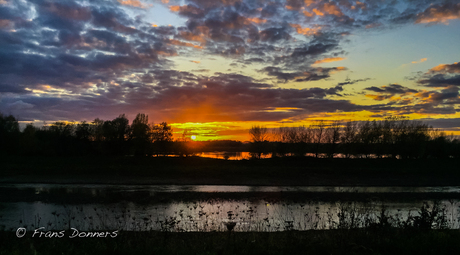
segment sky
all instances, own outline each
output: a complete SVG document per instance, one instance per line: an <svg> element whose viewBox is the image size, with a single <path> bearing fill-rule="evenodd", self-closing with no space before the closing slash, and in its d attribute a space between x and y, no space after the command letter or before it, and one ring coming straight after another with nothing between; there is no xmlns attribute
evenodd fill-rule
<svg viewBox="0 0 460 255"><path fill-rule="evenodd" d="M176 136L185 130L199 140L219 139L248 140L248 129L256 125L270 128L309 125L317 120L334 121L378 120L396 116L423 121L449 133L460 135L460 0L371 0L367 1L335 0L108 0L89 1L0 0L0 113L14 115L23 123L41 125L58 121L91 121L97 118L109 121L124 113L132 122L137 113L146 113L152 123L166 122L172 126Z"/></svg>

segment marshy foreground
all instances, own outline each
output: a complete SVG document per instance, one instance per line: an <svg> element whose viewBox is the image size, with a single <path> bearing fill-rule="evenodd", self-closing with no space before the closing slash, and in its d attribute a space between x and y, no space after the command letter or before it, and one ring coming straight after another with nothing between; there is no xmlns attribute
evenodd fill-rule
<svg viewBox="0 0 460 255"><path fill-rule="evenodd" d="M460 201L458 163L456 159L437 160L355 159L323 159L301 158L232 161L200 158L88 157L10 157L2 159L3 165L0 182L0 254L248 254L454 254L460 251L459 215Z"/></svg>
<svg viewBox="0 0 460 255"><path fill-rule="evenodd" d="M255 232L247 232L187 233L151 232L120 232L116 238L39 238L25 237L18 239L12 232L0 232L0 254L113 254L457 254L460 250L460 233L456 230L422 230L385 228L381 229L367 229L309 231L301 232L296 231L263 233Z"/></svg>

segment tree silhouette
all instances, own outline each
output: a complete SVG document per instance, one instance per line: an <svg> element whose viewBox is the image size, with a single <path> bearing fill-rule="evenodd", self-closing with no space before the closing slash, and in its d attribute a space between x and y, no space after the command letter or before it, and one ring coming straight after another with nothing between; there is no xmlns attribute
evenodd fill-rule
<svg viewBox="0 0 460 255"><path fill-rule="evenodd" d="M153 152L158 155L161 154L166 155L164 154L169 154L172 150L172 143L171 145L173 135L171 126L169 126L166 122L162 122L162 123L154 125L151 126L152 138L154 142L153 147Z"/></svg>
<svg viewBox="0 0 460 255"><path fill-rule="evenodd" d="M267 129L266 127L256 126L252 126L252 127L249 131L250 137L252 142L252 146L251 153L252 151L252 156L256 158L261 158L262 153L268 152L268 147L267 149L268 141L268 134Z"/></svg>
<svg viewBox="0 0 460 255"><path fill-rule="evenodd" d="M5 116L0 112L0 151L5 154L13 154L16 152L18 145L18 141L20 133L18 120L12 115Z"/></svg>
<svg viewBox="0 0 460 255"><path fill-rule="evenodd" d="M148 116L144 114L139 113L133 121L131 127L131 139L133 146L135 156L136 155L144 155L148 153L148 146L152 141L152 137L151 128L148 123Z"/></svg>

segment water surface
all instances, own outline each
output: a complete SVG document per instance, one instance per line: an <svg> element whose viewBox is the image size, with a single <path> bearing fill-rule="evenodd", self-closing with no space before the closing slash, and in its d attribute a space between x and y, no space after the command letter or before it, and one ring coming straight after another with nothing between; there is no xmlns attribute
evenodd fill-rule
<svg viewBox="0 0 460 255"><path fill-rule="evenodd" d="M0 207L0 227L13 231L19 227L25 227L30 230L40 227L56 230L74 228L81 230L134 230L145 231L152 230L175 231L226 231L229 226L234 227L234 231L275 231L321 229L335 228L351 220L356 228L377 221L384 206L386 215L401 222L412 216L416 216L424 203L432 209L435 201L427 199L420 199L420 194L430 194L449 195L449 199L439 199L439 206L445 210L447 226L453 228L459 228L460 186L446 187L314 187L292 186L227 186L205 185L113 185L5 184L0 186L2 191ZM399 199L386 200L372 198L373 194L398 194L419 194L417 200ZM332 201L317 195L338 193L347 195L340 200ZM364 201L355 199L356 194L370 194L370 198ZM296 194L295 200L284 200L286 194ZM267 194L266 196L251 197L252 193ZM180 199L190 194L191 199ZM175 198L162 200L163 197Z"/></svg>

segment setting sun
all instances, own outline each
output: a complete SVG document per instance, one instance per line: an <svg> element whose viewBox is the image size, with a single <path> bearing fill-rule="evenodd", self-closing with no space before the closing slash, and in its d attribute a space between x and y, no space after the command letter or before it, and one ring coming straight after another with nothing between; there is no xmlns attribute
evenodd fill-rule
<svg viewBox="0 0 460 255"><path fill-rule="evenodd" d="M194 136L193 134L191 137L192 140L195 140L196 138L195 134Z"/></svg>

